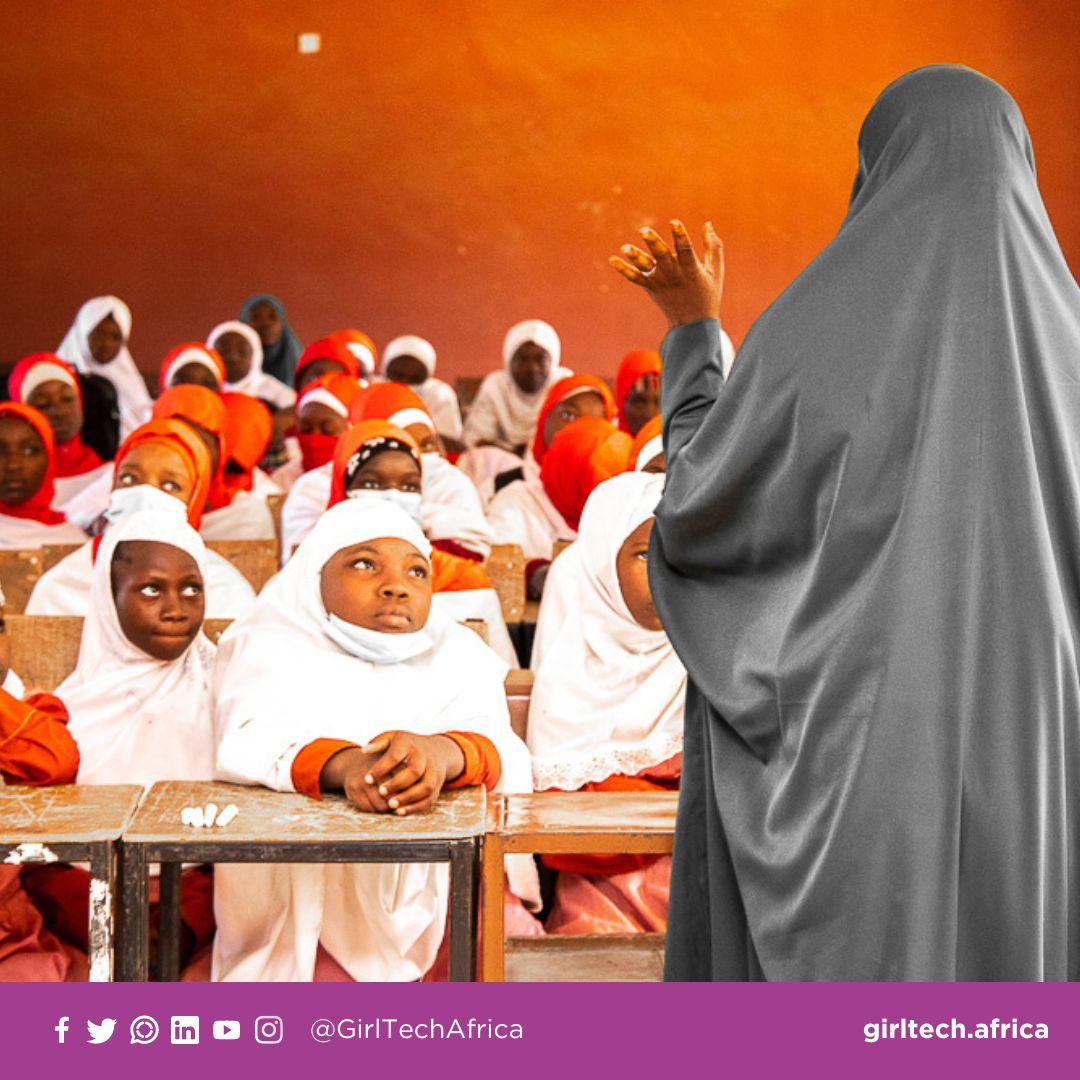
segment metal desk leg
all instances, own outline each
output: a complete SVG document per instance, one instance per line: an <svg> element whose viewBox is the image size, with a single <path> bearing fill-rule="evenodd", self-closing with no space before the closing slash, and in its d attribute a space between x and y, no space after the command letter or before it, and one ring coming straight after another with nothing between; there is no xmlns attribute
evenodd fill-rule
<svg viewBox="0 0 1080 1080"><path fill-rule="evenodd" d="M160 864L158 962L158 976L161 982L175 982L180 980L181 916L180 908L182 863L164 863Z"/></svg>
<svg viewBox="0 0 1080 1080"><path fill-rule="evenodd" d="M89 982L111 982L114 976L114 943L113 936L117 881L115 846L110 842L96 844L90 859L90 880L88 942Z"/></svg>
<svg viewBox="0 0 1080 1080"><path fill-rule="evenodd" d="M475 982L476 976L477 905L479 849L478 838L452 841L450 845L449 960L449 980L457 982Z"/></svg>
<svg viewBox="0 0 1080 1080"><path fill-rule="evenodd" d="M144 847L139 844L131 844L124 842L120 849L121 882L120 891L121 932L119 955L120 979L124 981L145 982L148 978L148 866Z"/></svg>

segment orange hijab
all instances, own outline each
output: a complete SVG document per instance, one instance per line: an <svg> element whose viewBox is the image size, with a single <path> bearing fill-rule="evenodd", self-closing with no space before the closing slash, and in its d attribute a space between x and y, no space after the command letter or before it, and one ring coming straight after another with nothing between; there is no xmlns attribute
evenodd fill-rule
<svg viewBox="0 0 1080 1080"><path fill-rule="evenodd" d="M217 510L229 505L235 493L225 483L225 468L229 458L229 449L226 436L226 409L219 395L201 386L183 385L168 388L154 403L152 413L153 419L164 419L175 418L188 421L217 437L219 445L218 462L211 478L206 505L208 510Z"/></svg>
<svg viewBox="0 0 1080 1080"><path fill-rule="evenodd" d="M356 379L364 378L359 361L344 341L337 337L331 336L317 340L304 349L297 363L294 375L294 387L299 386L300 375L305 367L318 360L330 360L342 365L345 373Z"/></svg>
<svg viewBox="0 0 1080 1080"><path fill-rule="evenodd" d="M577 374L559 380L548 390L538 416L532 446L533 459L541 465L548 449L544 436L544 430L548 415L565 399L584 389L599 394L603 400L606 420L611 421L615 416L615 401L606 384L598 377L588 374Z"/></svg>
<svg viewBox="0 0 1080 1080"><path fill-rule="evenodd" d="M341 343L353 354L361 368L361 376L366 380L371 378L377 370L378 362L378 355L374 341L366 334L354 328L347 328L328 335L329 339Z"/></svg>
<svg viewBox="0 0 1080 1080"><path fill-rule="evenodd" d="M419 410L429 417L433 431L435 427L429 408L414 390L407 386L394 382L372 384L355 399L350 407L350 418L353 424L368 420L388 420L399 412L409 409Z"/></svg>
<svg viewBox="0 0 1080 1080"><path fill-rule="evenodd" d="M0 513L10 517L31 519L46 525L57 525L66 521L65 514L50 508L55 493L56 455L52 430L45 416L38 410L20 403L6 402L0 404L0 416L14 416L30 426L43 444L47 460L47 465L41 485L29 498L19 503L0 502Z"/></svg>
<svg viewBox="0 0 1080 1080"><path fill-rule="evenodd" d="M630 433L625 418L625 404L627 396L640 378L647 375L660 376L662 364L659 352L648 350L635 350L626 354L620 363L615 380L615 399L618 410L618 423L620 430Z"/></svg>
<svg viewBox="0 0 1080 1080"><path fill-rule="evenodd" d="M194 485L192 497L187 506L187 519L192 528L198 530L209 492L212 464L210 454L204 442L189 425L178 419L155 419L135 429L121 445L116 456L113 477L114 481L125 456L137 446L152 442L164 444L180 456Z"/></svg>
<svg viewBox="0 0 1080 1080"><path fill-rule="evenodd" d="M272 436L273 422L269 409L261 400L242 393L226 392L220 396L225 409L225 437L228 447L229 459L223 481L231 492L251 491L254 481L253 473L264 454Z"/></svg>
<svg viewBox="0 0 1080 1080"><path fill-rule="evenodd" d="M649 442L658 437L662 437L662 416L658 414L647 421L634 438L629 459L629 469L639 469L649 462L638 463L639 456Z"/></svg>
<svg viewBox="0 0 1080 1080"><path fill-rule="evenodd" d="M633 440L608 420L592 417L582 417L572 422L557 433L541 467L541 480L546 493L569 526L576 531L588 496L601 482L627 470Z"/></svg>
<svg viewBox="0 0 1080 1080"><path fill-rule="evenodd" d="M422 471L422 464L419 446L407 432L384 420L372 419L358 423L341 436L334 454L331 490L328 509L345 499L345 480L352 461L367 445L378 441L393 440L387 448L402 449L412 456ZM430 559L433 592L460 591L491 588L490 579L481 565L474 561L433 548Z"/></svg>
<svg viewBox="0 0 1080 1080"><path fill-rule="evenodd" d="M331 372L309 382L296 398L296 415L298 420L306 404L315 396L315 400L322 399L320 403L335 409L344 419L349 420L351 403L365 390L355 377L338 372ZM339 436L313 432L298 432L296 436L301 449L303 470L306 472L325 465L332 460Z"/></svg>

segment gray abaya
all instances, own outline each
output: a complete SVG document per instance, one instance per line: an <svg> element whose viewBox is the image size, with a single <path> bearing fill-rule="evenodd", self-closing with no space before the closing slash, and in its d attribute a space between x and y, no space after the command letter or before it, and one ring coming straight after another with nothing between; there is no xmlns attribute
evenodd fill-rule
<svg viewBox="0 0 1080 1080"><path fill-rule="evenodd" d="M656 606L689 675L682 788L673 867L666 973L668 979L871 980L1063 980L1080 978L1080 298L1039 196L1030 142L1019 108L999 86L967 68L935 67L912 72L883 91L861 128L859 169L849 211L837 236L752 327L724 385L716 321L679 326L665 338L662 412L668 472L650 551L650 580Z"/></svg>

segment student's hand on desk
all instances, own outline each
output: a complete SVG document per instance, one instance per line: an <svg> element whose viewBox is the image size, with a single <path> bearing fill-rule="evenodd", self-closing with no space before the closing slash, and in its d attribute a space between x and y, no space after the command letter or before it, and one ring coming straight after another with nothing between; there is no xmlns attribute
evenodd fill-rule
<svg viewBox="0 0 1080 1080"><path fill-rule="evenodd" d="M457 743L443 735L423 736L404 731L390 731L360 749L366 754L377 755L378 759L371 767L364 779L369 791L382 800L392 813L402 816L434 807L446 781L455 778L464 770L464 759Z"/></svg>
<svg viewBox="0 0 1080 1080"><path fill-rule="evenodd" d="M609 257L609 264L627 280L644 288L667 318L671 328L707 318L718 318L724 278L723 245L710 222L705 225L705 260L698 259L689 236L683 223L674 219L671 224L674 241L673 251L655 230L647 227L640 230L648 252L628 243L621 248L621 256Z"/></svg>

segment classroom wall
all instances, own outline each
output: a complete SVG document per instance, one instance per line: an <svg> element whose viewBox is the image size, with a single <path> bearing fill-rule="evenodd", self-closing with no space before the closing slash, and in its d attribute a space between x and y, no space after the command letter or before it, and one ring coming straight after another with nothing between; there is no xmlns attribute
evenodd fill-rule
<svg viewBox="0 0 1080 1080"><path fill-rule="evenodd" d="M281 295L303 340L351 323L383 342L404 331L431 337L446 378L496 367L504 329L521 317L544 316L560 330L568 364L607 373L626 349L657 344L663 329L659 314L606 266L606 258L640 226L680 215L696 230L710 216L726 242L728 279L722 317L737 342L758 313L831 237L843 216L855 168L857 128L881 87L910 68L932 62L966 62L1002 82L1017 97L1033 136L1042 191L1064 250L1074 266L1080 255L1078 42L1076 17L1058 0L844 0L727 2L434 0L353 3L304 0L6 0L1 8L0 127L4 164L0 217L5 286L0 292L0 366L31 350L55 347L83 298L109 291L126 298L134 311L133 353L147 371L179 340L198 338L256 289ZM293 37L305 30L322 32L323 52L301 57Z"/></svg>

